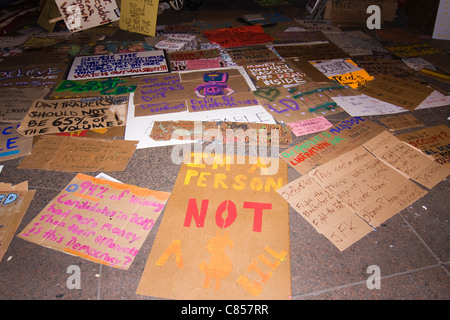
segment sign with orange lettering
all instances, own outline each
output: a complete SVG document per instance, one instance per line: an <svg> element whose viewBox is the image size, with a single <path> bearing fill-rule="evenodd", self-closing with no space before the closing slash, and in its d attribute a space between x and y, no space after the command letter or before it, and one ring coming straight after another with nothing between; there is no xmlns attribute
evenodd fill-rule
<svg viewBox="0 0 450 320"><path fill-rule="evenodd" d="M291 293L289 250L289 218L288 205L275 190L287 183L287 165L277 159L263 158L237 157L233 155L210 157L205 154L194 154L194 161L182 165L165 212L137 290L137 294L176 299L288 299Z"/></svg>

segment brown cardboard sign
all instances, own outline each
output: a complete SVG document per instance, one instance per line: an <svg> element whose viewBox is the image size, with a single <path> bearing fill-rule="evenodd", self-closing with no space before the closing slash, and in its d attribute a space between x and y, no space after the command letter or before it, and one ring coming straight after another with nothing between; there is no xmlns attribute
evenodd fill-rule
<svg viewBox="0 0 450 320"><path fill-rule="evenodd" d="M274 45L274 49L278 52L281 57L286 58L291 58L300 57L308 61L327 60L337 59L342 58L347 58L349 55L333 43L321 43L319 44L313 44L291 45Z"/></svg>
<svg viewBox="0 0 450 320"><path fill-rule="evenodd" d="M303 83L306 81L306 74L289 65L288 63L281 61L277 62L265 62L245 65L245 69L251 78L257 88L277 87L287 85L295 85Z"/></svg>
<svg viewBox="0 0 450 320"><path fill-rule="evenodd" d="M343 111L330 97L341 96L354 95L354 91L339 84L328 82L308 82L294 87L287 88L281 87L261 88L253 92L259 102L277 121L285 124L331 114L335 113L339 113Z"/></svg>
<svg viewBox="0 0 450 320"><path fill-rule="evenodd" d="M22 239L56 250L109 266L127 270L131 264L162 211L170 193L152 190L93 177L78 173L69 183L18 235Z"/></svg>
<svg viewBox="0 0 450 320"><path fill-rule="evenodd" d="M443 180L450 174L450 169L438 163L430 156L426 155L406 142L401 141L390 133L386 131L363 144L365 148L380 159L388 164L409 178L421 184L430 189Z"/></svg>
<svg viewBox="0 0 450 320"><path fill-rule="evenodd" d="M252 47L247 47L228 49L227 52L233 61L238 65L244 65L252 63L263 63L270 62L281 61L280 57L273 51L266 46L250 46Z"/></svg>
<svg viewBox="0 0 450 320"><path fill-rule="evenodd" d="M166 75L142 77L134 95L135 115L139 116L186 111L186 107L192 112L238 107L253 106L258 104L251 91L248 83L238 69L230 68L219 68L214 70L204 71L197 71L178 73L173 73Z"/></svg>
<svg viewBox="0 0 450 320"><path fill-rule="evenodd" d="M281 153L280 157L299 172L305 174L316 166L323 164L336 157L336 155L349 151L355 148L385 130L383 126L377 124L369 120L359 117L353 117L343 121L327 130L320 133L315 136L292 147Z"/></svg>
<svg viewBox="0 0 450 320"><path fill-rule="evenodd" d="M71 172L122 171L126 168L136 148L137 141L132 141L109 139L99 139L65 136L57 136L43 135L33 147L31 154L24 157L18 168L27 169L43 169L47 170Z"/></svg>
<svg viewBox="0 0 450 320"><path fill-rule="evenodd" d="M396 135L397 138L408 143L417 148L423 151L425 154L430 155L434 158L437 163L444 165L450 168L450 128L444 125L440 125L420 130L398 135Z"/></svg>
<svg viewBox="0 0 450 320"><path fill-rule="evenodd" d="M33 198L36 190L28 190L28 182L26 181L13 186L8 183L0 183L0 261L1 261L11 242L15 233L21 222L23 217Z"/></svg>
<svg viewBox="0 0 450 320"><path fill-rule="evenodd" d="M112 97L100 97L73 99L47 100L42 99L34 101L27 114L23 119L21 124L17 131L23 135L29 136L53 133L73 132L82 130L105 129L117 126L124 126L126 122L126 117L128 101L128 95L123 95Z"/></svg>
<svg viewBox="0 0 450 320"><path fill-rule="evenodd" d="M0 118L2 122L21 122L27 113L30 107L35 100L44 98L44 96L48 93L48 89L44 88L9 88L0 90L0 102L1 106L0 114Z"/></svg>
<svg viewBox="0 0 450 320"><path fill-rule="evenodd" d="M341 252L372 231L372 227L376 227L427 193L403 174L375 156L364 147L360 146L338 156L324 164L313 169L303 176L277 190L287 202L320 233L325 235ZM382 143L389 133L385 131L368 142L367 146L375 146L386 147Z"/></svg>
<svg viewBox="0 0 450 320"><path fill-rule="evenodd" d="M194 153L194 161L182 165L138 287L136 294L177 299L289 299L291 292L289 248L289 222L288 205L275 191L287 182L287 166L281 162L276 173L268 176L267 159L245 157L245 162L237 162L234 155L221 155L214 157Z"/></svg>
<svg viewBox="0 0 450 320"><path fill-rule="evenodd" d="M384 74L379 74L371 81L367 82L357 88L360 93L365 94L372 97L404 108L411 111L418 107L433 91L434 89L417 83L396 78L392 76Z"/></svg>
<svg viewBox="0 0 450 320"><path fill-rule="evenodd" d="M424 124L411 114L406 114L408 115L393 116L381 118L379 119L388 129L393 131L405 129L424 126Z"/></svg>

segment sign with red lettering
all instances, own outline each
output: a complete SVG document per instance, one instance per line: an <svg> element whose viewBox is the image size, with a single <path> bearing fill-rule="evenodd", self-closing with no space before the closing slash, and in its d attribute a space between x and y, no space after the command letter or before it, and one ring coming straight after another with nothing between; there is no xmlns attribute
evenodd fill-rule
<svg viewBox="0 0 450 320"><path fill-rule="evenodd" d="M154 243L137 290L137 294L176 299L288 299L291 293L289 250L289 216L288 205L275 190L287 183L287 165L276 159L227 156L220 155L213 158L204 154L194 154L194 161L182 165Z"/></svg>
<svg viewBox="0 0 450 320"><path fill-rule="evenodd" d="M155 191L86 175L80 173L44 208L18 236L23 239L43 246L74 255L99 263L121 269L128 269L153 226L163 209L170 194L166 192Z"/></svg>

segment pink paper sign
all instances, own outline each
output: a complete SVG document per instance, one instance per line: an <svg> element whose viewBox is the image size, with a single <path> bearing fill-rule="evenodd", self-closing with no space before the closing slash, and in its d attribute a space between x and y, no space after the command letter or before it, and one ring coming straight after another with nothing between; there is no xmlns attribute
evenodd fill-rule
<svg viewBox="0 0 450 320"><path fill-rule="evenodd" d="M300 136L321 131L325 130L333 126L325 117L321 116L314 118L295 122L287 124L292 128L292 132L297 136Z"/></svg>

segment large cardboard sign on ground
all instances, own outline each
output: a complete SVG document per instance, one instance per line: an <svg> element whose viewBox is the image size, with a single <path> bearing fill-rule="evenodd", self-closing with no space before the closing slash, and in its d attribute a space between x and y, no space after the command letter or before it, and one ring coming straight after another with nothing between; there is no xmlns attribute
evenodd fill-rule
<svg viewBox="0 0 450 320"><path fill-rule="evenodd" d="M164 75L150 76L141 78L134 95L135 116L143 116L186 111L187 107L190 112L205 111L219 109L253 106L258 104L252 93L252 85L250 80L245 78L241 71L236 68L219 68L209 70L174 73Z"/></svg>
<svg viewBox="0 0 450 320"><path fill-rule="evenodd" d="M46 100L42 99L34 101L26 115L17 130L21 135L28 136L56 133L65 133L83 130L106 129L118 126L124 126L126 123L126 117L128 101L128 95L112 97L96 97L88 99L66 99Z"/></svg>
<svg viewBox="0 0 450 320"><path fill-rule="evenodd" d="M23 217L33 198L36 190L28 190L28 182L26 181L13 186L8 183L0 183L0 261L1 261L8 248L8 247L12 240L15 233L21 222Z"/></svg>
<svg viewBox="0 0 450 320"><path fill-rule="evenodd" d="M79 173L70 182L33 220L29 225L22 230L18 236L23 239L43 246L74 255L102 264L122 269L128 269L155 223L163 209L170 194L166 192L156 191L93 177Z"/></svg>
<svg viewBox="0 0 450 320"><path fill-rule="evenodd" d="M275 190L287 182L287 166L281 162L278 171L271 167L274 163L267 164L268 160L277 160L245 157L245 163L239 164L234 155L230 155L226 165L222 154L217 156L214 162L212 157L202 158L202 154L196 154L191 164L182 165L142 276L136 294L178 299L289 299L291 292L289 246L289 222L288 205Z"/></svg>
<svg viewBox="0 0 450 320"><path fill-rule="evenodd" d="M123 171L133 155L136 148L137 141L130 141L114 139L102 139L78 137L50 135L43 135L33 146L31 154L24 157L18 168L29 169L40 169L70 172Z"/></svg>
<svg viewBox="0 0 450 320"><path fill-rule="evenodd" d="M151 1L129 0L121 0L121 11L119 23L119 28L127 31L134 32L151 36L155 36L156 25L157 23L158 6L158 2Z"/></svg>
<svg viewBox="0 0 450 320"><path fill-rule="evenodd" d="M168 73L169 69L163 50L155 50L153 51L147 51L131 53L123 53L104 55L76 56L68 73L67 80L74 80L125 76L154 73Z"/></svg>

